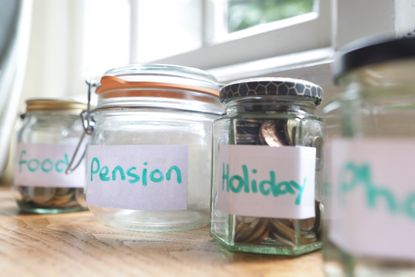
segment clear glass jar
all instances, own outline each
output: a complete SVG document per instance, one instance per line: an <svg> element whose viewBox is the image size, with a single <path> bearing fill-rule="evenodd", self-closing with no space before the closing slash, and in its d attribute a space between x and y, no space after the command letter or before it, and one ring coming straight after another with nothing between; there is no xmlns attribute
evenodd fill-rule
<svg viewBox="0 0 415 277"><path fill-rule="evenodd" d="M214 122L214 165L212 191L211 235L228 250L266 254L287 255L298 255L321 248L320 233L321 226L320 217L322 209L320 186L322 132L321 119L314 114L316 106L321 102L322 88L314 84L303 80L283 78L262 78L238 81L225 86L220 93L221 101L226 103L226 114Z"/></svg>
<svg viewBox="0 0 415 277"><path fill-rule="evenodd" d="M83 164L70 176L65 173L79 137L83 131L79 113L87 106L82 103L70 100L46 99L31 99L26 101L26 112L20 129L17 135L17 148L15 153L14 174L14 184L18 205L21 211L27 213L59 213L86 210L84 193L85 175Z"/></svg>
<svg viewBox="0 0 415 277"><path fill-rule="evenodd" d="M415 115L415 95L413 74L415 67L415 39L376 38L355 42L341 50L336 58L334 70L335 80L343 89L344 93L324 108L329 135L327 139L329 147L325 148L327 170L327 216L324 249L325 271L328 276L415 276L414 238L415 226L413 207L415 191L413 185L415 174L412 168L415 145L415 126L413 122Z"/></svg>
<svg viewBox="0 0 415 277"><path fill-rule="evenodd" d="M218 84L212 76L201 70L170 65L145 65L127 67L110 70L101 79L100 85L96 91L98 95L98 107L92 114L96 123L87 153L87 201L90 209L98 219L108 225L139 231L171 231L184 230L201 227L209 222L209 210L211 167L211 147L212 121L224 112L218 97ZM104 165L108 166L108 176L101 172Z"/></svg>

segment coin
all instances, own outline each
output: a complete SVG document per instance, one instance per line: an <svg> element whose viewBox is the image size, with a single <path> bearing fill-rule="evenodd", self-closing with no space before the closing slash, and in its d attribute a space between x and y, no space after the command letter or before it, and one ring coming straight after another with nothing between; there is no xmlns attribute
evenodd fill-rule
<svg viewBox="0 0 415 277"><path fill-rule="evenodd" d="M270 120L266 120L261 124L259 136L261 143L264 144L274 147L282 146L284 145L284 141L279 139L281 139L281 135L279 136L278 137L278 132L275 125L274 121Z"/></svg>
<svg viewBox="0 0 415 277"><path fill-rule="evenodd" d="M85 208L86 207L85 202L83 198L83 188L73 188L51 187L41 187L19 186L18 191L20 195L18 201L24 205L25 203L30 206L31 205L35 205L44 208L49 208L53 209L60 208L72 208L78 206Z"/></svg>
<svg viewBox="0 0 415 277"><path fill-rule="evenodd" d="M54 198L55 192L56 191L54 188L38 187L30 187L29 190L30 200L37 204L42 205L46 204L49 201Z"/></svg>
<svg viewBox="0 0 415 277"><path fill-rule="evenodd" d="M247 243L260 242L264 240L268 237L268 230L269 224L268 219L252 217L235 216L236 223L235 226L236 226L235 231L235 242L243 242Z"/></svg>

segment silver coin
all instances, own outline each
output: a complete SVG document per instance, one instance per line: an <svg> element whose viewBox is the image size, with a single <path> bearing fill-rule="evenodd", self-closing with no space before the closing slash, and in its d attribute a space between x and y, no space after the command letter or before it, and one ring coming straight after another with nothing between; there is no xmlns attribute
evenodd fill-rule
<svg viewBox="0 0 415 277"><path fill-rule="evenodd" d="M53 198L55 194L55 188L37 187L31 187L28 189L31 201L32 201L37 204L42 205L44 205L52 199L54 199Z"/></svg>

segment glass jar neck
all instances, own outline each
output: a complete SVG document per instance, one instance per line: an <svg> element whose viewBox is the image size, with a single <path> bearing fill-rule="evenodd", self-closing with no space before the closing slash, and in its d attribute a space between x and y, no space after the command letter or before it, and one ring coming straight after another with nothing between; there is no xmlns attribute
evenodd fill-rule
<svg viewBox="0 0 415 277"><path fill-rule="evenodd" d="M339 80L339 84L345 88L345 96L348 98L360 98L368 100L372 99L376 100L382 98L412 98L415 96L414 89L413 68L415 68L415 64L413 60L411 61L397 61L365 67L353 71L346 74Z"/></svg>
<svg viewBox="0 0 415 277"><path fill-rule="evenodd" d="M141 109L145 108L150 109L166 109L217 114L223 114L223 107L219 102L219 98L213 95L189 91L175 90L167 90L136 89L132 92L130 91L126 94L122 91L116 91L109 97L105 94L99 94L97 109L114 109L127 108L131 109L136 108Z"/></svg>
<svg viewBox="0 0 415 277"><path fill-rule="evenodd" d="M269 96L271 97L254 97L237 99L229 101L226 105L226 114L230 116L247 113L294 113L313 114L316 109L316 105L313 99L308 98L290 97L280 97L282 96L275 97Z"/></svg>

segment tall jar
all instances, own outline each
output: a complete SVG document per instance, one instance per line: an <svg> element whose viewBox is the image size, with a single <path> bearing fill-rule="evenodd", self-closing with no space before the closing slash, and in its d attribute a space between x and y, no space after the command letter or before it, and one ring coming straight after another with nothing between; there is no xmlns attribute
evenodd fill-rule
<svg viewBox="0 0 415 277"><path fill-rule="evenodd" d="M85 171L83 162L70 176L65 173L76 146L77 141L83 130L79 114L87 105L72 100L52 99L28 99L26 103L26 110L22 124L17 136L17 148L15 152L14 173L14 184L18 205L21 211L27 213L59 213L77 211L86 209L84 193L85 179Z"/></svg>
<svg viewBox="0 0 415 277"><path fill-rule="evenodd" d="M87 204L97 219L111 226L140 231L169 231L186 230L203 226L209 222L209 204L210 194L212 121L224 112L218 98L218 84L214 78L206 72L192 68L169 65L145 65L119 68L108 71L102 78L96 92L98 96L98 107L91 115L96 123L87 152Z"/></svg>
<svg viewBox="0 0 415 277"><path fill-rule="evenodd" d="M415 70L415 38L377 38L355 42L340 51L335 60L334 74L337 84L343 88L344 92L338 100L325 107L327 117L332 130L327 150L328 206L327 236L324 253L326 274L330 276L415 276L415 241L413 237L415 230L415 172L413 168L415 152L415 80L413 74Z"/></svg>
<svg viewBox="0 0 415 277"><path fill-rule="evenodd" d="M320 232L321 228L320 216L322 209L320 186L322 131L321 120L315 113L315 108L321 101L323 92L319 86L307 81L287 78L262 78L237 81L223 87L220 93L220 100L226 104L226 114L214 122L214 171L212 191L211 235L228 250L257 253L295 256L321 248Z"/></svg>

